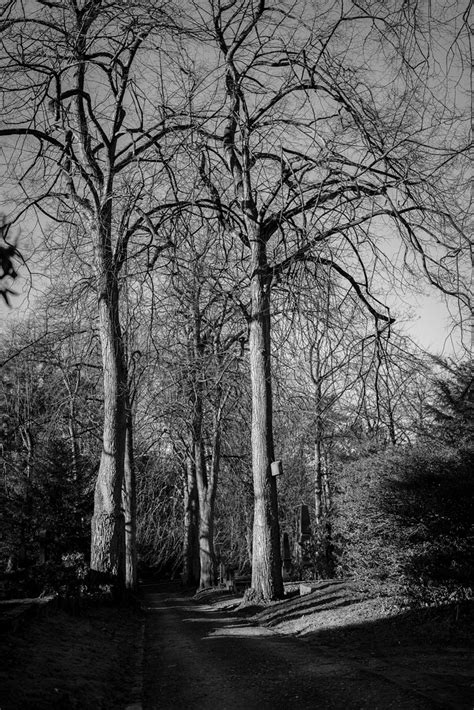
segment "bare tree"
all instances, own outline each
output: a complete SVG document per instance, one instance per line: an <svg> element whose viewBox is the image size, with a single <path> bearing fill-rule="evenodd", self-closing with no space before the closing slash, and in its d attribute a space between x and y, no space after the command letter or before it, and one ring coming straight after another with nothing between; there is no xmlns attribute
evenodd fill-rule
<svg viewBox="0 0 474 710"><path fill-rule="evenodd" d="M184 556L185 566L184 574L189 582L195 566L192 561L194 520L197 526L199 562L199 588L213 587L216 577L216 558L214 548L215 501L220 471L222 442L228 413L234 402L243 342L246 337L246 324L236 304L238 285L234 284L227 260L221 249L220 234L200 219L190 217L182 222L180 240L176 242L168 266L161 269L162 298L155 308L154 328L160 341L161 362L156 365L157 372L166 368L166 380L172 382L175 397L163 415L168 422L175 448L181 455L184 470L185 540Z"/></svg>
<svg viewBox="0 0 474 710"><path fill-rule="evenodd" d="M458 6L449 22L414 3L321 3L316 7L299 1L271 5L263 0L248 1L196 3L195 14L209 52L194 72L201 91L215 106L215 119L208 122L201 149L201 178L209 196L199 204L212 210L229 235L226 249L240 249L247 269L251 305L249 311L253 470L255 499L252 586L258 595L270 600L282 595L276 486L269 467L274 457L270 341L272 310L271 290L279 279L290 282L302 264L324 268L346 281L372 316L376 332L388 334L393 318L375 294L385 292L384 280L395 286L408 276L422 277L446 294L467 299L460 262L466 251L462 197L453 203L454 190L462 190L462 169L468 145L458 99L463 72L461 44L467 39L462 9ZM439 77L447 45L452 73Z"/></svg>
<svg viewBox="0 0 474 710"><path fill-rule="evenodd" d="M257 595L270 600L283 594L276 487L270 466L274 458L271 358L271 324L277 314L271 296L279 281L290 286L301 268L324 271L345 282L372 317L377 338L388 336L393 318L382 302L387 290L421 275L447 295L467 300L462 262L468 250L464 180L467 143L460 99L464 77L462 44L467 41L465 8L455 1L448 17L445 7L421 7L419 3L379 2L322 2L317 8L300 0L269 5L265 0L198 1L181 10L139 0L130 4L119 0L37 0L30 3L10 2L1 12L0 31L7 103L0 128L0 136L6 137L10 172L27 195L27 204L60 222L78 256L91 264L96 290L104 376L103 450L96 489L91 556L93 569L119 580L125 575L123 504L133 504L133 495L123 495L124 480L133 482L133 471L124 479L127 446L126 432L131 433L130 399L121 307L124 266L131 257L138 258L143 269L154 266L186 214L199 215L222 237L222 249L238 283L247 278L247 298L239 301L248 323L252 390L252 439L254 488L253 587ZM183 15L190 33L182 35L175 26Z"/></svg>
<svg viewBox="0 0 474 710"><path fill-rule="evenodd" d="M90 264L95 281L103 364L104 390L103 447L95 494L91 552L91 568L121 583L125 574L124 503L133 502L133 494L122 499L125 460L131 461L125 432L130 432L128 378L120 310L122 269L131 251L156 259L158 225L153 220L152 208L166 197L167 173L161 171L162 157L169 148L167 139L184 127L176 95L166 90L159 59L164 32L171 37L176 25L158 3L82 0L62 0L53 3L40 0L26 4L12 1L3 9L0 23L5 103L0 135L10 141L7 153L11 177L16 177L25 197L16 217L31 207L61 224L79 258ZM134 585L133 563L128 566L127 586Z"/></svg>

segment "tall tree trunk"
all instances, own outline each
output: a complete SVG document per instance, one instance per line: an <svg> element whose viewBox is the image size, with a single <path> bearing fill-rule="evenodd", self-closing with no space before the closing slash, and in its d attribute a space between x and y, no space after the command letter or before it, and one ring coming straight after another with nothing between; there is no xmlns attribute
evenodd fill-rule
<svg viewBox="0 0 474 710"><path fill-rule="evenodd" d="M265 236L258 225L259 218L251 178L251 153L248 130L242 130L242 124L249 126L241 99L241 78L233 56L239 44L234 44L229 50L222 41L221 47L226 59L226 86L230 109L223 137L223 146L233 180L235 196L241 208L246 227L246 235L250 249L250 270L251 312L249 342L250 352L250 368L252 391L252 461L254 492L254 513L252 559L252 588L257 595L266 601L283 597L283 588L276 481L271 474L271 464L274 458L270 353L270 296L271 276L268 265ZM256 24L264 9L264 3L260 3L252 21ZM237 149L236 136L238 129L242 144ZM243 32L249 32L252 22Z"/></svg>
<svg viewBox="0 0 474 710"><path fill-rule="evenodd" d="M322 524L325 517L323 482L323 459L324 455L323 444L323 435L324 431L322 415L322 397L321 374L321 361L319 347L317 342L315 346L311 348L311 353L310 357L312 378L316 388L315 415L314 467L314 492L315 514L315 531L317 535L322 535ZM319 330L319 318L317 321L317 333Z"/></svg>
<svg viewBox="0 0 474 710"><path fill-rule="evenodd" d="M124 517L122 507L122 489L124 474L124 461L126 446L126 422L127 380L122 338L119 319L118 294L118 284L109 262L99 271L98 288L99 331L102 351L104 411L103 428L103 445L94 498L94 511L91 524L92 531L91 546L91 569L121 588L124 584L125 568L125 544Z"/></svg>
<svg viewBox="0 0 474 710"><path fill-rule="evenodd" d="M192 305L193 330L192 343L192 366L193 375L191 400L193 407L193 419L192 430L194 466L196 478L199 516L198 520L199 534L199 560L200 564L199 583L199 590L211 587L215 584L216 574L216 562L214 548L214 521L215 499L220 458L220 431L222 408L219 404L214 412L212 433L211 454L210 465L206 463L204 443L204 400L202 376L201 370L204 347L201 335L201 315L199 309L199 291L194 296L194 301Z"/></svg>
<svg viewBox="0 0 474 710"><path fill-rule="evenodd" d="M321 524L324 517L323 483L323 473L322 450L321 439L317 428L314 450L314 464L315 468L314 481L315 522L316 533L321 531Z"/></svg>
<svg viewBox="0 0 474 710"><path fill-rule="evenodd" d="M73 514L75 529L80 536L81 524L81 517L80 504L81 492L80 487L79 464L80 459L79 440L77 430L76 399L79 387L81 375L80 368L75 372L75 380L74 387L71 386L67 373L63 370L63 379L68 395L69 402L68 421L68 430L71 448L71 462L72 484L74 488L73 509Z"/></svg>
<svg viewBox="0 0 474 710"><path fill-rule="evenodd" d="M271 474L271 465L274 455L272 415L272 398L270 352L270 285L268 281L268 268L265 244L261 236L251 239L251 315L249 345L250 349L250 368L252 391L252 452L254 495L254 511L252 573L252 587L260 598L270 600L281 598L283 594L276 480Z"/></svg>
<svg viewBox="0 0 474 710"><path fill-rule="evenodd" d="M189 457L186 464L184 487L184 528L183 551L183 571L182 580L184 585L189 586L198 586L200 573L199 546L199 517L196 475L195 468L192 457Z"/></svg>

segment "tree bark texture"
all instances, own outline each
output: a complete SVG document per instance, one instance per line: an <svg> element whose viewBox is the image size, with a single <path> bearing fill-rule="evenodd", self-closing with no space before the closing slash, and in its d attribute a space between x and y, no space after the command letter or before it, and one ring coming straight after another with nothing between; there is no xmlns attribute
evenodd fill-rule
<svg viewBox="0 0 474 710"><path fill-rule="evenodd" d="M249 341L250 351L250 368L252 391L252 454L254 493L254 515L252 557L252 587L260 598L267 600L282 598L283 594L276 480L271 474L271 466L274 456L272 413L272 397L270 351L270 289L265 242L258 236L251 241L251 316Z"/></svg>
<svg viewBox="0 0 474 710"><path fill-rule="evenodd" d="M199 542L200 570L199 589L206 589L215 585L216 580L216 576L214 548L214 506L208 496L204 495L199 505Z"/></svg>
<svg viewBox="0 0 474 710"><path fill-rule="evenodd" d="M198 586L200 573L199 544L199 516L196 474L193 458L189 457L186 465L183 502L184 506L184 527L183 550L183 574L182 578L183 582L186 586Z"/></svg>
<svg viewBox="0 0 474 710"><path fill-rule="evenodd" d="M216 563L214 547L214 522L216 490L220 461L220 431L222 411L220 404L214 405L212 428L210 433L211 441L209 447L210 455L206 461L204 395L204 388L201 370L201 362L204 355L204 346L201 335L201 315L199 309L199 294L195 294L195 301L192 306L193 328L193 339L192 343L193 355L192 367L193 375L191 400L193 408L193 423L192 427L193 455L197 489L199 521L199 589L205 589L214 586L216 579Z"/></svg>
<svg viewBox="0 0 474 710"><path fill-rule="evenodd" d="M219 460L220 434L218 430L214 430L212 446L211 463L207 465L205 458L202 438L195 442L196 477L199 506L199 552L200 568L199 589L205 589L215 585L216 577L216 564L214 546L214 523L215 501ZM215 422L214 426L220 427L220 422Z"/></svg>
<svg viewBox="0 0 474 710"><path fill-rule="evenodd" d="M127 391L127 380L122 337L119 318L118 285L110 264L101 262L98 269L98 298L99 324L103 369L103 394L104 398L103 445L94 498L94 513L92 518L91 559L91 570L109 578L115 583L123 587L125 575L125 540L124 517L122 506L122 488L124 476L124 461L125 457L127 420L126 413Z"/></svg>

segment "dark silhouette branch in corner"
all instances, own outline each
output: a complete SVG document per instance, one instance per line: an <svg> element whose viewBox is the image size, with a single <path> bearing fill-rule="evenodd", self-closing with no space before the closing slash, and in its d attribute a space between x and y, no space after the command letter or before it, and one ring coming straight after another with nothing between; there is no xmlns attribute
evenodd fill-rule
<svg viewBox="0 0 474 710"><path fill-rule="evenodd" d="M15 280L18 274L14 264L15 259L21 259L21 255L17 248L17 245L8 242L8 235L10 224L5 221L0 215L0 294L9 308L10 306L10 297L18 294L9 287L9 280Z"/></svg>

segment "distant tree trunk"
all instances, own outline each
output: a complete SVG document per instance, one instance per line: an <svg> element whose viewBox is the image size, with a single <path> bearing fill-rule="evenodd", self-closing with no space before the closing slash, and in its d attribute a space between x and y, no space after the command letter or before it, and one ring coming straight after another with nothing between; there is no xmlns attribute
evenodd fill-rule
<svg viewBox="0 0 474 710"><path fill-rule="evenodd" d="M253 518L252 514L248 514L247 507L245 507L245 537L246 547L247 561L249 566L251 566L253 554L252 549L253 527Z"/></svg>
<svg viewBox="0 0 474 710"><path fill-rule="evenodd" d="M213 538L214 534L214 505L215 491L212 484L206 464L202 439L195 441L195 464L198 500L199 559L200 565L199 585L199 589L205 589L213 586L215 579L215 565L214 542Z"/></svg>
<svg viewBox="0 0 474 710"><path fill-rule="evenodd" d="M98 293L99 331L102 351L104 408L103 431L103 445L94 498L94 511L91 524L92 533L91 542L91 570L108 579L119 587L123 587L125 578L125 541L124 518L122 507L122 488L124 476L124 464L126 445L127 418L126 413L127 391L128 386L119 316L119 303L117 278L112 270L110 255L105 248L99 257L98 276Z"/></svg>
<svg viewBox="0 0 474 710"><path fill-rule="evenodd" d="M222 408L218 408L214 413L213 422L212 440L210 454L210 464L206 464L202 442L198 443L195 460L200 462L196 467L196 474L199 505L199 540L200 562L200 577L199 588L203 589L215 586L216 576L216 563L214 547L214 527L215 501L220 460L220 449L221 437L220 432Z"/></svg>
<svg viewBox="0 0 474 710"><path fill-rule="evenodd" d="M314 493L315 515L315 530L318 547L318 560L316 570L319 577L332 577L334 569L331 540L330 506L329 471L328 454L325 443L325 427L323 422L322 381L322 366L318 344L312 351L312 376L316 389L315 420L314 465Z"/></svg>
<svg viewBox="0 0 474 710"><path fill-rule="evenodd" d="M388 429L389 431L390 441L393 446L396 446L397 442L397 437L395 423L393 410L392 403L390 400L390 394L387 392L388 403L387 401L389 424Z"/></svg>
<svg viewBox="0 0 474 710"><path fill-rule="evenodd" d="M78 482L78 477L79 465L78 467L79 456L78 439L76 430L76 426L74 401L70 400L69 406L68 427L69 436L71 444L71 464L72 480L74 485L77 486Z"/></svg>
<svg viewBox="0 0 474 710"><path fill-rule="evenodd" d="M329 451L325 451L324 464L322 474L322 482L324 506L324 537L325 545L324 549L326 569L326 575L330 577L334 576L334 558L332 536L331 511L331 491L329 473L330 475L330 463L331 457Z"/></svg>
<svg viewBox="0 0 474 710"><path fill-rule="evenodd" d="M199 504L199 543L200 565L200 572L199 589L206 589L215 585L216 575L216 564L214 550L214 507L208 495L204 494Z"/></svg>
<svg viewBox="0 0 474 710"><path fill-rule="evenodd" d="M69 402L68 419L68 430L71 448L71 462L72 484L74 488L73 509L73 516L77 532L81 529L81 522L80 499L81 495L79 475L79 464L80 458L79 439L77 431L76 399L79 387L81 376L81 372L78 368L75 372L75 380L74 387L72 387L67 374L64 370L62 371L63 379L68 395Z"/></svg>
<svg viewBox="0 0 474 710"><path fill-rule="evenodd" d="M325 516L323 482L323 459L324 455L323 446L323 438L324 430L322 412L321 360L318 344L317 342L310 352L311 362L311 373L315 388L315 425L314 448L314 477L313 482L315 513L315 531L318 535L322 535L322 523ZM317 332L319 331L319 317L316 324Z"/></svg>
<svg viewBox="0 0 474 710"><path fill-rule="evenodd" d="M25 483L23 508L21 517L20 536L20 544L18 554L18 563L20 567L25 567L28 562L28 542L31 538L32 501L31 496L31 491L33 467L34 443L33 436L30 429L27 425L22 425L20 429L21 438L26 451ZM27 406L29 407L29 401Z"/></svg>
<svg viewBox="0 0 474 710"><path fill-rule="evenodd" d="M184 486L184 528L183 551L183 584L187 586L198 586L200 573L199 546L199 534L198 530L199 522L198 497L197 490L196 474L193 461L190 456L186 463Z"/></svg>
<svg viewBox="0 0 474 710"><path fill-rule="evenodd" d="M132 413L129 404L127 410L126 441L124 463L124 474L123 491L122 495L123 503L125 531L125 585L127 590L132 592L136 590L137 584L137 562L136 539L136 483L134 459L133 427L132 422Z"/></svg>
<svg viewBox="0 0 474 710"><path fill-rule="evenodd" d="M322 425L320 417L318 413L318 423L316 429L315 454L315 526L317 537L319 544L319 562L317 571L320 576L327 577L332 577L334 570L334 563L332 551L332 532L330 516L330 490L328 453L323 451L322 440Z"/></svg>
<svg viewBox="0 0 474 710"><path fill-rule="evenodd" d="M317 431L314 449L314 465L315 469L314 478L314 491L315 513L315 524L316 532L320 530L324 514L323 485L323 475L322 452L321 440Z"/></svg>
<svg viewBox="0 0 474 710"><path fill-rule="evenodd" d="M270 287L265 243L259 235L251 241L251 314L249 343L250 351L250 368L252 391L252 451L254 494L254 514L252 572L252 587L260 598L267 600L282 598L283 594L276 480L271 474L271 464L274 458L270 353Z"/></svg>
<svg viewBox="0 0 474 710"><path fill-rule="evenodd" d="M214 547L214 526L215 500L220 460L220 431L223 406L221 393L218 402L214 406L212 425L209 464L206 460L205 452L204 407L204 387L203 376L201 371L205 348L201 332L201 314L199 308L199 289L194 298L191 308L193 324L192 339L191 343L192 349L192 377L190 395L193 411L192 431L193 451L193 461L196 479L198 504L199 556L199 590L211 587L215 584L216 576L216 563ZM217 383L215 390L220 393L220 385Z"/></svg>
<svg viewBox="0 0 474 710"><path fill-rule="evenodd" d="M329 516L331 504L331 493L329 476L330 466L330 457L327 451L323 458L322 477L323 503L323 508L324 514L326 518Z"/></svg>

